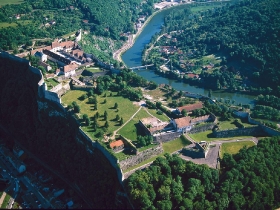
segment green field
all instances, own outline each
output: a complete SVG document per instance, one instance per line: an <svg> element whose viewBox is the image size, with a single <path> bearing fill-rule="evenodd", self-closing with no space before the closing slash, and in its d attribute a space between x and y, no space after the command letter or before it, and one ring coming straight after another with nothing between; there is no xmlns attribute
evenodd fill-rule
<svg viewBox="0 0 280 210"><path fill-rule="evenodd" d="M252 141L241 141L239 142L233 142L227 143L223 143L221 149L221 159L225 153L232 154L237 154L241 148L242 149L244 146L251 147L255 145Z"/></svg>
<svg viewBox="0 0 280 210"><path fill-rule="evenodd" d="M24 0L1 0L0 2L0 6L3 6L7 4L19 4L24 2Z"/></svg>
<svg viewBox="0 0 280 210"><path fill-rule="evenodd" d="M84 69L88 71L90 72L93 73L103 72L102 71L99 67L91 67L89 68Z"/></svg>
<svg viewBox="0 0 280 210"><path fill-rule="evenodd" d="M195 13L195 12L199 12L205 10L211 9L213 8L222 6L224 4L221 2L216 2L218 3L203 4L202 4L198 6L191 6L190 10Z"/></svg>
<svg viewBox="0 0 280 210"><path fill-rule="evenodd" d="M1 209L6 209L7 206L10 198L12 197L7 193L2 204Z"/></svg>
<svg viewBox="0 0 280 210"><path fill-rule="evenodd" d="M60 83L56 80L52 78L49 79L45 80L46 83L49 91L51 89Z"/></svg>
<svg viewBox="0 0 280 210"><path fill-rule="evenodd" d="M107 120L109 124L108 133L112 132L121 126L115 119L117 114L122 117L124 122L125 122L137 111L139 107L133 105L131 101L121 96L116 96L116 93L111 93L114 95L109 97L109 92L107 92L107 97L104 97L104 93L99 96L97 95L98 106L97 110L94 110L94 105L88 103L88 99L82 100L79 99L81 96L87 93L86 91L75 90L71 90L62 97L62 101L64 105L69 105L75 100L79 106L81 110L79 115L87 114L90 118L94 116L97 111L100 115L97 121L98 127L101 128L104 126L105 122L103 115L106 110L108 114L108 118ZM88 133L93 139L96 139L95 134L92 128L92 125L88 126L84 126L82 123L82 129ZM113 108L115 103L118 103L118 110ZM108 100L104 103L104 99Z"/></svg>
<svg viewBox="0 0 280 210"><path fill-rule="evenodd" d="M226 138L216 138L212 137L212 131L210 130L207 131L193 134L189 134L191 135L189 136L197 142L204 141L209 142L219 140L231 140L235 139L250 138L254 136L241 136Z"/></svg>
<svg viewBox="0 0 280 210"><path fill-rule="evenodd" d="M160 120L163 121L169 122L170 120L165 114L159 115L158 113L157 115L157 110L155 109L148 109L148 112Z"/></svg>
<svg viewBox="0 0 280 210"><path fill-rule="evenodd" d="M172 153L192 143L184 137L180 136L182 137L180 137L176 139L162 144L163 145L164 153Z"/></svg>
<svg viewBox="0 0 280 210"><path fill-rule="evenodd" d="M140 130L136 128L138 128L139 119L140 120L144 118L150 117L150 115L143 109L139 111L130 122L129 122L121 129L117 132L126 138L131 139L129 140L135 141L137 138L137 134L139 134Z"/></svg>
<svg viewBox="0 0 280 210"><path fill-rule="evenodd" d="M21 25L26 25L31 23L33 21L27 20L18 20L15 22L10 22L12 23L6 22L0 22L0 29L3 28L12 27L16 27L20 24Z"/></svg>

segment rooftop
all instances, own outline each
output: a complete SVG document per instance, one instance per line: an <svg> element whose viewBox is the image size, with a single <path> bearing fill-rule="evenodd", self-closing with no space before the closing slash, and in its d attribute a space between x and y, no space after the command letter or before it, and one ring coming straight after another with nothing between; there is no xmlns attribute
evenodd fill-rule
<svg viewBox="0 0 280 210"><path fill-rule="evenodd" d="M178 109L181 113L183 111L181 110L186 110L188 112L198 109L204 108L203 107L203 106L202 102L198 102L198 103L186 105L187 106L178 107Z"/></svg>
<svg viewBox="0 0 280 210"><path fill-rule="evenodd" d="M190 125L191 123L191 117L187 116L186 117L182 117L182 118L175 119L175 122L177 126L177 128L182 128Z"/></svg>
<svg viewBox="0 0 280 210"><path fill-rule="evenodd" d="M122 140L118 140L116 141L115 141L111 143L110 142L110 146L113 150L114 147L119 147L125 144L123 142Z"/></svg>

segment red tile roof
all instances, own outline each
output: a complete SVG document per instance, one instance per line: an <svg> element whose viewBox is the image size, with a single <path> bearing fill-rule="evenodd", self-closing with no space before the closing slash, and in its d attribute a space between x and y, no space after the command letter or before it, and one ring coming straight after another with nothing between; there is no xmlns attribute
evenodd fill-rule
<svg viewBox="0 0 280 210"><path fill-rule="evenodd" d="M184 109L188 112L198 109L204 108L203 107L203 106L202 102L197 102L199 103L191 104L184 106L178 108L178 109L181 113L183 109L184 111Z"/></svg>
<svg viewBox="0 0 280 210"><path fill-rule="evenodd" d="M123 142L122 140L118 140L113 142L110 144L110 146L113 150L114 147L119 147L125 144Z"/></svg>
<svg viewBox="0 0 280 210"><path fill-rule="evenodd" d="M79 66L78 64L74 63L70 63L70 64L63 67L63 69L64 73L69 72L70 72L77 69Z"/></svg>
<svg viewBox="0 0 280 210"><path fill-rule="evenodd" d="M186 117L182 117L182 118L175 119L175 122L177 126L177 128L182 128L190 125L191 123L191 117L187 116Z"/></svg>

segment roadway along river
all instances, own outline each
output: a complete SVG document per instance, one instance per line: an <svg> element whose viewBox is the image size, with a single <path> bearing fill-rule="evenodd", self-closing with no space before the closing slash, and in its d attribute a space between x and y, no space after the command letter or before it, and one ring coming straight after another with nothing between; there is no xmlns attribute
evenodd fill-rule
<svg viewBox="0 0 280 210"><path fill-rule="evenodd" d="M122 55L122 59L126 66L129 67L142 66L141 59L142 52L144 49L145 45L149 43L152 37L155 33L159 32L164 22L164 16L168 14L172 9L176 9L179 7L175 7L170 9L161 11L154 16L146 26L138 37L135 41L134 45ZM207 96L208 94L208 90L200 88L172 80L162 77L149 70L142 70L140 71L134 71L138 74L150 81L154 81L158 84L163 84L161 83L169 84L177 90L181 90L200 94ZM212 98L221 98L233 100L237 103L248 104L253 104L254 96L244 94L223 92L224 91L216 91L212 93Z"/></svg>

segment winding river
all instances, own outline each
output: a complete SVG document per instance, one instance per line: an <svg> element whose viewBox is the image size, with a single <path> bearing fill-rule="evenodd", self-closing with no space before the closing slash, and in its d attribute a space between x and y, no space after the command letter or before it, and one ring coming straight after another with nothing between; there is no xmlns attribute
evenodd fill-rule
<svg viewBox="0 0 280 210"><path fill-rule="evenodd" d="M153 35L161 30L161 26L163 25L164 21L164 16L168 14L172 9L176 9L176 7L164 10L156 14L150 21L143 30L141 34L137 38L133 46L122 54L122 59L126 66L129 67L142 66L141 59L142 52L144 49L145 45L149 43ZM169 84L177 90L187 91L193 93L195 93L207 96L208 94L208 90L189 85L187 84L159 76L150 70L140 70L135 72L150 81L154 81L158 84ZM221 91L213 91L212 96L214 98L220 98L233 100L237 103L248 104L253 104L254 96L244 94L236 93L232 93Z"/></svg>

